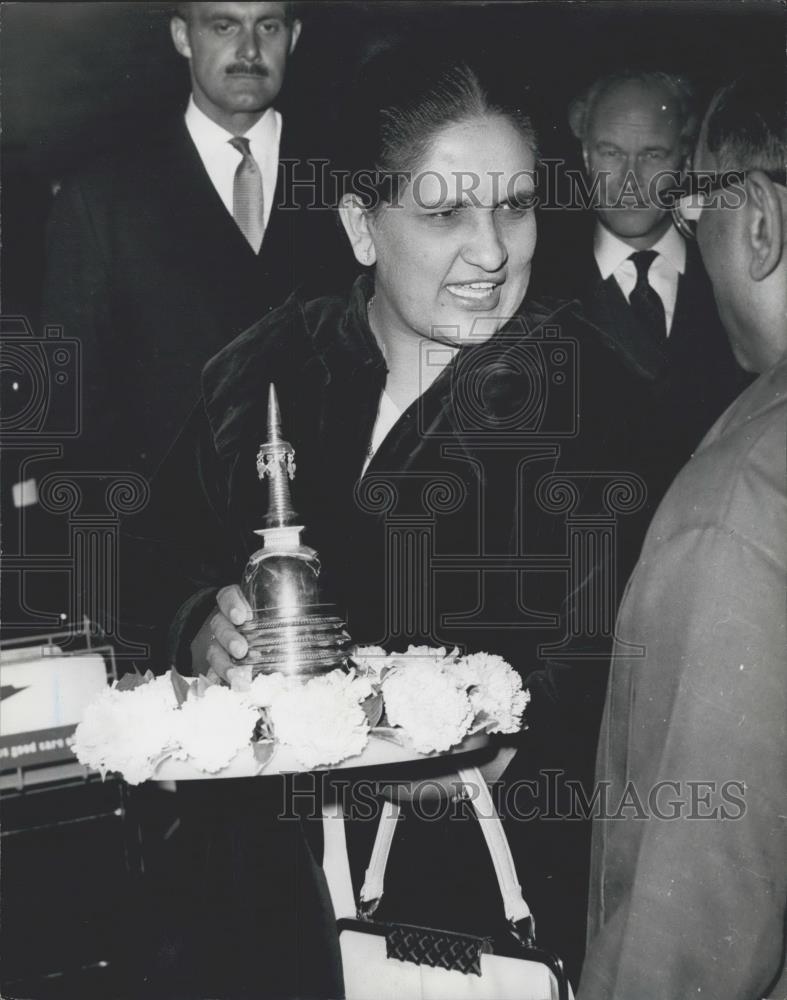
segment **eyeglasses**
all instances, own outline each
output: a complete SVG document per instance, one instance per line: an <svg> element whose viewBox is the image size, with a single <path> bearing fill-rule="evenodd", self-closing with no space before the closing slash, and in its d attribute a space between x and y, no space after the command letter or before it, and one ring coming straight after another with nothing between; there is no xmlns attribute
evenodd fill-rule
<svg viewBox="0 0 787 1000"><path fill-rule="evenodd" d="M743 206L745 198L743 185L748 171L731 171L721 174L690 174L686 180L692 189L678 198L672 210L672 219L679 232L688 239L695 239L698 221L704 209L714 207L735 208ZM787 182L787 170L760 170L776 183L783 185Z"/></svg>

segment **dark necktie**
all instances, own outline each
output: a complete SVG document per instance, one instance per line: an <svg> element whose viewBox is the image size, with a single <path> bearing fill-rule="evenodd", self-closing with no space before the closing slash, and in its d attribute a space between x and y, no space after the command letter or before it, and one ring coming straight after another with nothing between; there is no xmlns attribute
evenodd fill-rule
<svg viewBox="0 0 787 1000"><path fill-rule="evenodd" d="M637 280L629 299L630 306L638 320L648 331L659 345L665 345L667 336L665 312L661 298L648 282L648 272L658 253L652 250L634 252L629 258L634 263L637 273Z"/></svg>
<svg viewBox="0 0 787 1000"><path fill-rule="evenodd" d="M251 153L249 140L245 137L233 137L229 142L243 157L235 172L233 187L233 217L255 253L259 252L264 233L264 198L261 172L257 163Z"/></svg>

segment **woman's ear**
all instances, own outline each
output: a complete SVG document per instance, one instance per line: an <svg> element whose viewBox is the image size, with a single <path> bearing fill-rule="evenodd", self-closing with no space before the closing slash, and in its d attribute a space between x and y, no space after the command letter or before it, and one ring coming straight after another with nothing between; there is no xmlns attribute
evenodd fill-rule
<svg viewBox="0 0 787 1000"><path fill-rule="evenodd" d="M357 195L347 194L341 200L339 204L339 216L352 247L356 259L362 266L372 266L376 261L376 254L373 237L369 225L369 213Z"/></svg>

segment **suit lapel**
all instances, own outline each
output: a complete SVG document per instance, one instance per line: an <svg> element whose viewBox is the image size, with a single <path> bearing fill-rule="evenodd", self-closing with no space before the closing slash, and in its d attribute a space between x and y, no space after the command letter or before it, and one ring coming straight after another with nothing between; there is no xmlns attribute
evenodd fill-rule
<svg viewBox="0 0 787 1000"><path fill-rule="evenodd" d="M253 262L256 256L225 207L211 181L182 120L172 131L172 138L163 150L160 165L161 189L168 213L173 219L179 243L192 248L192 254L199 251L215 265L216 260L231 261L233 266L243 266L243 262Z"/></svg>
<svg viewBox="0 0 787 1000"><path fill-rule="evenodd" d="M280 139L279 158L275 190L270 214L259 253L260 258L271 256L271 248L282 247L282 239L286 239L294 213L300 212L300 205L296 208L293 204L292 176L293 170L291 166L286 165L283 161L297 158L291 147L292 143L290 131L287 121L283 119ZM282 205L292 205L292 208L283 208Z"/></svg>
<svg viewBox="0 0 787 1000"><path fill-rule="evenodd" d="M426 392L412 403L402 415L381 443L367 469L367 474L385 473L389 470L395 470L395 475L406 473L419 465L424 451L436 440L444 439L453 429L451 394L451 373L446 369Z"/></svg>
<svg viewBox="0 0 787 1000"><path fill-rule="evenodd" d="M682 353L704 351L709 347L714 351L719 349L719 325L712 290L695 247L689 245L687 255L686 270L680 277L675 311L670 339L670 346L673 353L677 350Z"/></svg>
<svg viewBox="0 0 787 1000"><path fill-rule="evenodd" d="M658 344L648 332L638 321L613 275L602 282L600 274L592 301L592 315L598 318L598 324L605 332L615 348L626 360L628 364L641 374L653 379L663 370L667 357L666 349Z"/></svg>

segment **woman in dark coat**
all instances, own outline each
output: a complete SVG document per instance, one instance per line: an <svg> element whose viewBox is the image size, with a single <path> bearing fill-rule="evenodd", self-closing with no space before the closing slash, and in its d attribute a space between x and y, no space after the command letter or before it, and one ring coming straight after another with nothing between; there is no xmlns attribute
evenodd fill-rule
<svg viewBox="0 0 787 1000"><path fill-rule="evenodd" d="M584 657L577 668L549 662L538 646L563 640L572 590L565 497L593 506L594 484L625 471L627 441L636 403L616 356L583 322L572 304L527 302L526 294L536 241L535 196L536 137L527 116L490 98L473 72L462 65L421 71L383 60L363 89L369 107L354 129L369 145L360 152L338 209L355 257L365 269L347 296L302 303L295 295L215 356L203 373L203 400L154 481L152 505L134 527L136 557L147 567L135 604L160 668L175 663L180 671L225 673L231 656L244 656L246 641L235 627L251 614L238 586L266 507L266 486L257 481L255 455L265 437L267 384L277 384L284 432L298 456L293 502L306 529L304 540L319 551L327 583L355 641L395 649L422 643L502 654L530 682L533 696L516 772L531 777L543 766L592 771L597 720L604 692L603 657L607 635L596 619L574 633ZM484 930L499 906L478 831L469 823L408 824L395 843L386 898L387 916L436 926L454 920L455 929ZM526 893L537 913L540 898L546 943L571 956L581 948L586 872L581 841L566 891L576 894L570 913L552 876L553 860L538 855L534 824L509 823L509 833ZM272 862L261 875L259 853L275 858L271 845L285 823L272 822L254 851L260 898L292 895L286 862ZM227 800L214 811L235 812L237 826L254 824L248 787L234 791L212 788L209 796ZM615 562L590 559L588 573L574 572L585 595ZM601 581L608 605L596 611L614 620L614 579ZM274 917L241 907L243 928ZM320 993L320 985L299 982L292 990ZM360 865L369 858L366 846L352 849ZM253 990L271 983L263 973L253 979ZM171 622L164 651L162 622Z"/></svg>

